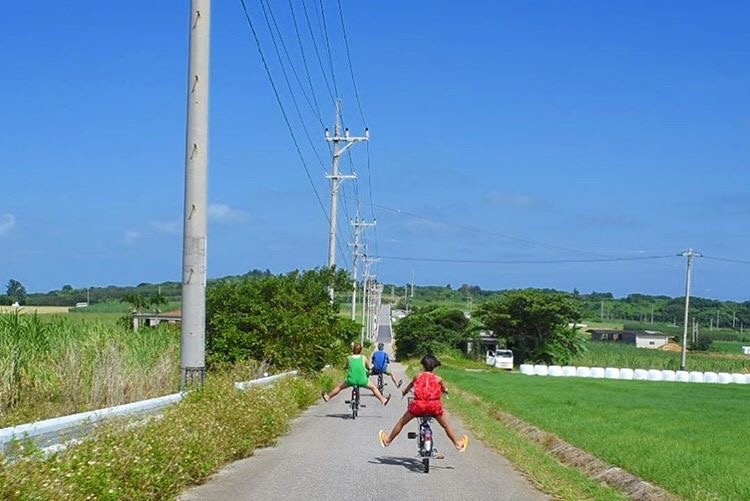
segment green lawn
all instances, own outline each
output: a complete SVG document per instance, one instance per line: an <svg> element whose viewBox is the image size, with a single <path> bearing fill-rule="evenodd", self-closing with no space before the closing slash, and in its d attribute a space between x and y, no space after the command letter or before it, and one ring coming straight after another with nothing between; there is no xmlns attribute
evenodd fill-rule
<svg viewBox="0 0 750 501"><path fill-rule="evenodd" d="M750 443L746 438L748 418L750 414L750 386L730 385L706 385L626 381L534 377L498 372L471 372L447 367L440 369L441 375L449 382L545 430L553 433L602 459L627 470L688 499L750 499L750 478L747 471Z"/></svg>

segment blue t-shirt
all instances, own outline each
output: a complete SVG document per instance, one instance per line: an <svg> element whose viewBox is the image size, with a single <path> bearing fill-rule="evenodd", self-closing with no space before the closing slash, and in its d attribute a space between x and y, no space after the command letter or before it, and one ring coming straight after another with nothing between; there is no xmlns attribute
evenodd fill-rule
<svg viewBox="0 0 750 501"><path fill-rule="evenodd" d="M373 370L376 372L385 372L390 361L387 352L378 350L372 356L372 360Z"/></svg>

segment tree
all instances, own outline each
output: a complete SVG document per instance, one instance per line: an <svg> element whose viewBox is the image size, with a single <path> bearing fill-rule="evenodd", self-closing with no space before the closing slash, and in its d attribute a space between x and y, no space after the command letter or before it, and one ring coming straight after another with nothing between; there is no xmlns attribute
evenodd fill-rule
<svg viewBox="0 0 750 501"><path fill-rule="evenodd" d="M10 279L7 285L6 290L6 295L10 298L11 302L16 302L21 305L25 304L26 300L27 293L25 288L22 283L14 279Z"/></svg>
<svg viewBox="0 0 750 501"><path fill-rule="evenodd" d="M351 283L346 272L324 269L301 272L297 271L285 275L253 277L216 282L207 290L207 361L209 365L234 362L250 359L266 362L277 368L297 368L305 370L319 370L327 364L341 366L344 356L350 352L351 342L358 338L359 328L356 323L338 314L338 306L331 304L327 288L333 283L336 289L342 290Z"/></svg>
<svg viewBox="0 0 750 501"><path fill-rule="evenodd" d="M396 346L398 358L406 358L414 356L420 357L428 353L439 353L446 350L459 348L461 344L467 340L467 329L469 322L465 315L460 310L434 306L429 306L418 310L397 322L394 327L397 341Z"/></svg>
<svg viewBox="0 0 750 501"><path fill-rule="evenodd" d="M576 323L580 318L580 311L577 303L569 295L562 293L549 293L534 289L507 292L498 299L483 304L478 307L475 316L485 328L492 330L498 337L506 339L506 346L514 351L514 356L521 361L533 361L547 363L566 363L574 356L586 350L585 338L573 327L569 327L569 323Z"/></svg>

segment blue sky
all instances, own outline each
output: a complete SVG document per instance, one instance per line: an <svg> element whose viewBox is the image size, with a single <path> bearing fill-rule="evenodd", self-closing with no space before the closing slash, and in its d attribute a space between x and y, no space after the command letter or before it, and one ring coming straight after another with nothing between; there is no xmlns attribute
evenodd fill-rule
<svg viewBox="0 0 750 501"><path fill-rule="evenodd" d="M351 150L364 217L378 217L377 232L370 232L370 253L393 257L477 260L550 260L671 255L692 246L708 256L750 261L750 189L747 185L750 157L750 36L746 28L750 7L746 2L663 1L659 2L343 2L354 71L371 139L369 177L365 146ZM0 281L18 278L31 290L177 280L180 274L188 2L39 2L6 5L0 54L4 63L0 94L5 97L0 130L3 169L0 193ZM280 272L326 264L327 224L286 129L238 1L214 2L211 81L209 275L215 277L260 268ZM684 287L684 258L608 263L469 264L383 259L376 270L382 282L428 284L477 284L484 288L536 287L681 295ZM317 190L328 208L328 155L320 125L291 79L304 121L324 165L318 163L299 123L273 49L258 0L246 0ZM750 298L750 265L704 259L695 263L695 294L741 301ZM347 125L356 133L363 128L349 73L336 1L324 0L334 71ZM301 24L302 39L322 116L329 127L334 113L306 27ZM306 83L287 1L271 4L296 68ZM354 189L348 181L341 218L354 217ZM303 20L300 0L293 0L299 23ZM306 3L311 16L317 14L318 2ZM323 43L319 24L313 23L319 45Z"/></svg>

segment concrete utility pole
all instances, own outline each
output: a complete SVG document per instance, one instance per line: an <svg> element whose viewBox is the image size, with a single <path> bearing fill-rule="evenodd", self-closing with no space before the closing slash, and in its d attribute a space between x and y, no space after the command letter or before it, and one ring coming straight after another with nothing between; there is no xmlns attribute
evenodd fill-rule
<svg viewBox="0 0 750 501"><path fill-rule="evenodd" d="M351 245L353 249L353 262L352 266L353 270L352 307L351 319L355 321L356 315L356 309L357 279L357 271L358 258L364 256L364 254L360 252L361 242L361 230L375 225L376 223L375 219L372 223L368 223L364 220L360 220L358 212L355 220L350 223L354 226L354 243Z"/></svg>
<svg viewBox="0 0 750 501"><path fill-rule="evenodd" d="M702 257L702 254L697 253L690 249L688 251L678 254L687 258L686 284L685 303L684 329L683 332L683 340L681 356L681 370L686 370L687 335L689 316L689 304L691 280L691 265L693 257Z"/></svg>
<svg viewBox="0 0 750 501"><path fill-rule="evenodd" d="M369 130L365 128L365 135L361 137L349 136L349 130L345 129L343 137L341 134L340 99L336 101L336 116L334 128L334 135L331 136L328 129L325 130L325 136L327 141L333 144L332 168L332 174L325 176L331 180L331 195L328 256L328 267L333 268L336 264L336 239L338 196L339 185L342 179L354 179L356 175L341 175L339 172L339 162L340 156L348 150L351 146L357 142L369 140ZM329 290L332 303L334 299L334 291L332 285ZM339 143L345 143L343 147Z"/></svg>
<svg viewBox="0 0 750 501"><path fill-rule="evenodd" d="M202 384L205 376L205 302L206 270L208 134L209 65L211 0L191 0L190 18L187 123L185 166L185 187L183 244L181 347L181 385L183 389L196 384Z"/></svg>

